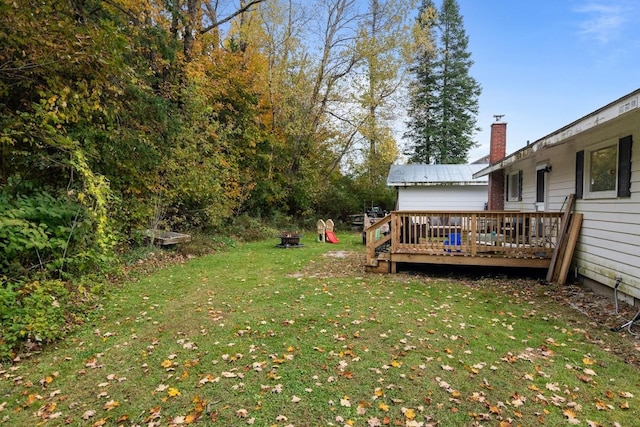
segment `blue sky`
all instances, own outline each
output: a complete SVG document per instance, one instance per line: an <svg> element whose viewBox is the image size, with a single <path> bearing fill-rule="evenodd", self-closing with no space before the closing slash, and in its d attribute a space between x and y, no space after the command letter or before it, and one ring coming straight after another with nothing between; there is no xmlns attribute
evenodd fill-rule
<svg viewBox="0 0 640 427"><path fill-rule="evenodd" d="M507 152L512 153L525 145L528 140L533 142L593 111L640 87L640 1L636 0L458 0L466 32L469 37L469 50L475 63L470 74L482 85L482 94L479 100L478 124L482 129L475 139L481 145L470 153L470 161L488 153L490 128L494 114L505 114L503 119L507 124Z"/></svg>

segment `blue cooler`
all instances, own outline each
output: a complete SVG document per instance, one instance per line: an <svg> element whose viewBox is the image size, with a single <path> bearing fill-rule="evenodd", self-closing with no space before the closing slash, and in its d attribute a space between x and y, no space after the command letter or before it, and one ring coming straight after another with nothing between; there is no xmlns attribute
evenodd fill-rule
<svg viewBox="0 0 640 427"><path fill-rule="evenodd" d="M444 243L445 247L450 246L460 246L461 244L461 234L459 233L451 233L444 241ZM447 252L451 252L451 249L446 249ZM461 252L461 250L457 248L457 252Z"/></svg>

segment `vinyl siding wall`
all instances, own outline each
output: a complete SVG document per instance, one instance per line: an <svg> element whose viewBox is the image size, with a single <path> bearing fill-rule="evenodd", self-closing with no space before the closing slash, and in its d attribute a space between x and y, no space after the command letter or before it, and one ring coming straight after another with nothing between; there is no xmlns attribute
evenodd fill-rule
<svg viewBox="0 0 640 427"><path fill-rule="evenodd" d="M462 186L445 185L441 186L422 186L402 187L398 189L398 210L483 210L487 201L488 193L488 189L487 185L478 185Z"/></svg>
<svg viewBox="0 0 640 427"><path fill-rule="evenodd" d="M612 288L615 284L617 277L623 278L618 291L640 301L640 110L636 109L604 124L575 135L562 144L536 152L527 158L513 164L505 173L523 169L523 197L521 202L505 202L505 209L528 210L534 209L536 190L536 164L547 161L552 167L552 171L546 175L548 189L547 193L548 211L560 211L568 195L575 192L576 151L587 150L599 144L607 142L616 142L625 136L632 135L633 141L631 163L631 197L623 198L590 199L584 198L576 201L575 211L585 214L573 261L579 275Z"/></svg>

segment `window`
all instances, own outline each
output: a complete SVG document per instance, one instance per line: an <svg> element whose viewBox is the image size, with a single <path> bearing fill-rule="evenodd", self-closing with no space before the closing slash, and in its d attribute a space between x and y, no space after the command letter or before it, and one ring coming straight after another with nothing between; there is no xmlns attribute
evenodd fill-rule
<svg viewBox="0 0 640 427"><path fill-rule="evenodd" d="M589 170L588 168L589 179L587 187L589 193L604 192L613 192L616 190L617 176L617 145L612 145L589 152Z"/></svg>
<svg viewBox="0 0 640 427"><path fill-rule="evenodd" d="M548 170L546 165L536 168L536 202L541 203L545 201L545 175Z"/></svg>
<svg viewBox="0 0 640 427"><path fill-rule="evenodd" d="M511 173L506 176L505 183L505 189L506 201L522 201L522 172L521 170L514 173Z"/></svg>
<svg viewBox="0 0 640 427"><path fill-rule="evenodd" d="M576 197L599 198L630 197L630 185L632 136L619 139L618 143L611 143L598 146L593 149L576 153Z"/></svg>

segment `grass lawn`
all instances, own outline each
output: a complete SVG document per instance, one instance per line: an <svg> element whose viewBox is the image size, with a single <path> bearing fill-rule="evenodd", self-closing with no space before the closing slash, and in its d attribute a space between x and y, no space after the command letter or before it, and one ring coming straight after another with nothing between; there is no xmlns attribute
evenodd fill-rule
<svg viewBox="0 0 640 427"><path fill-rule="evenodd" d="M0 365L0 426L168 426L172 425L271 426L537 426L579 425L586 426L638 426L640 374L637 368L608 350L608 343L624 338L633 351L634 338L592 324L591 319L549 298L547 288L532 280L514 279L498 286L493 279L460 280L416 275L376 275L363 273L364 250L359 234L339 234L339 245L322 244L303 237L304 249L276 249L276 240L242 245L224 252L167 267L140 280L114 288L110 299L96 309L95 319L64 341L18 363Z"/></svg>

